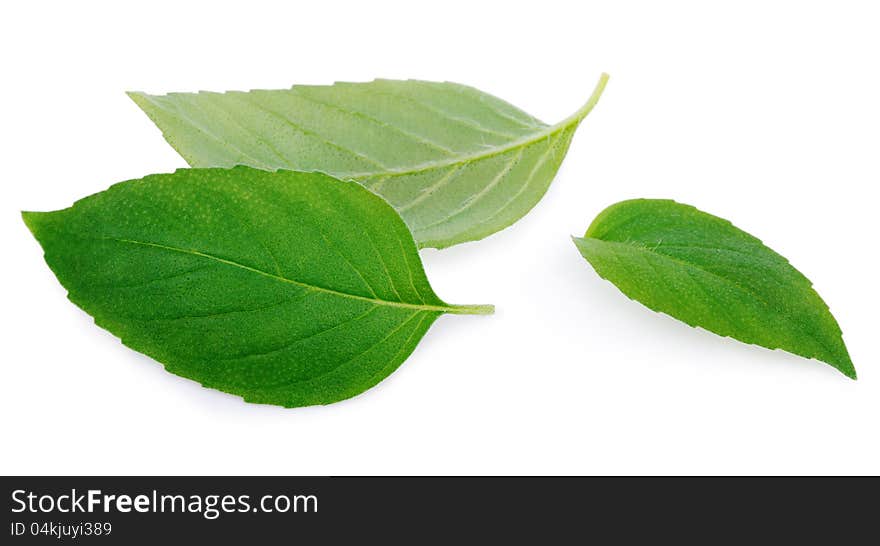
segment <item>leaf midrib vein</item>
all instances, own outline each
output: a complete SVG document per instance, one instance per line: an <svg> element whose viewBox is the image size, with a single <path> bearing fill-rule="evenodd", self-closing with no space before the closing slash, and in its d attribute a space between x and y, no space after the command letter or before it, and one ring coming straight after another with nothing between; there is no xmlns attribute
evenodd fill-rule
<svg viewBox="0 0 880 546"><path fill-rule="evenodd" d="M584 105L568 117L553 125L548 125L539 131L491 148L485 151L462 155L444 160L430 161L400 170L389 168L382 171L367 172L350 174L346 177L357 180L378 176L390 177L413 174L437 168L460 164L464 164L505 153L518 147L524 147L556 134L582 122L596 105L604 90L608 78L604 73L592 94Z"/></svg>
<svg viewBox="0 0 880 546"><path fill-rule="evenodd" d="M295 285L303 288L336 296L385 306L434 312L451 312L451 308L447 306L440 306L391 301L352 294L291 279L240 263L207 253L192 249L187 249L163 244L116 237L105 237L108 239L124 243L151 247L200 257L242 269L279 281Z"/></svg>
<svg viewBox="0 0 880 546"><path fill-rule="evenodd" d="M399 170L391 168L381 171L356 173L346 177L358 180L380 175L387 178L414 174L429 170L462 165L503 154L521 147L526 147L542 140L549 136L553 136L575 124L579 123L584 118L577 116L573 116L553 126L549 126L543 130L509 142L505 144L493 147L488 150L441 160L429 161L404 170Z"/></svg>

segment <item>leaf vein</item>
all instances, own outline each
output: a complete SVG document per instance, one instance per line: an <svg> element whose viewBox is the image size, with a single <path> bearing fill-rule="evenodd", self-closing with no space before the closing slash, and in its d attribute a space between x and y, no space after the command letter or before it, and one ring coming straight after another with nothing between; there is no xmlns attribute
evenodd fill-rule
<svg viewBox="0 0 880 546"><path fill-rule="evenodd" d="M472 128L487 134L491 134L506 138L517 138L521 135L496 130L482 125L474 120L453 115L447 111L414 98L408 95L399 93L376 91L377 94L383 95L405 100L433 112L441 117L449 120Z"/></svg>
<svg viewBox="0 0 880 546"><path fill-rule="evenodd" d="M267 351L255 353L250 353L213 359L217 361L223 361L242 360L248 358L265 356L283 351L306 340L313 338L337 329L362 319L378 308L374 306L356 316L344 320L332 326L319 330L308 335L288 340L281 346Z"/></svg>
<svg viewBox="0 0 880 546"><path fill-rule="evenodd" d="M482 225L494 219L502 213L524 193L529 187L535 175L545 162L555 148L556 143L551 143L553 138L548 136L548 148L539 158L518 191L513 195L495 211L483 220L477 225ZM556 134L558 144L558 138L561 133Z"/></svg>
<svg viewBox="0 0 880 546"><path fill-rule="evenodd" d="M270 386L270 388L277 388L288 387L294 384L312 382L321 379L335 372L339 369L349 364L358 358L371 351L382 344L389 339L420 313L416 311L399 325L393 329L383 338L366 349L356 354L349 359L315 376L303 379L298 379L284 382Z"/></svg>
<svg viewBox="0 0 880 546"><path fill-rule="evenodd" d="M265 144L270 151L288 167L295 169L295 166L270 143L270 142L248 128L235 117L233 108L226 110L231 122L253 138L254 142ZM193 107L200 110L210 118L214 117L202 107L199 101L191 101ZM206 98L212 94L201 95ZM263 165L268 165L267 163L260 161Z"/></svg>
<svg viewBox="0 0 880 546"><path fill-rule="evenodd" d="M825 340L817 338L813 333L803 328L799 321L793 320L791 316L787 313L778 309L767 301L758 293L744 286L733 280L720 275L710 270L703 268L696 264L692 264L662 253L654 253L676 263L686 269L693 268L706 273L750 296L773 314L780 316L784 318L797 329L807 336L815 341L831 355L835 354L834 348L829 346ZM600 239L595 239L613 245L619 245L638 250L642 252L652 252L642 246L614 241L608 241Z"/></svg>
<svg viewBox="0 0 880 546"><path fill-rule="evenodd" d="M241 309L234 309L225 311L200 314L193 314L168 317L143 317L124 315L119 315L125 318L148 322L158 322L173 321L189 319L214 318L234 314L268 310L279 306L301 302L301 301L317 293L313 291L305 291L307 292L291 299L274 302L270 304L251 308Z"/></svg>
<svg viewBox="0 0 880 546"><path fill-rule="evenodd" d="M264 271L247 265L193 249L187 249L151 242L111 237L102 238L125 243L152 247L197 256L215 261L261 275L278 281L292 284L304 288L321 292L340 297L391 307L405 308L425 311L450 312L455 308L448 306L417 304L391 301L352 294L291 279Z"/></svg>
<svg viewBox="0 0 880 546"><path fill-rule="evenodd" d="M508 174L522 156L524 152L524 148L520 148L517 154L514 155L492 180L481 190L466 201L456 209L452 211L446 216L426 226L422 226L418 229L424 230L446 222L466 211L472 207L482 198L498 185L503 178Z"/></svg>
<svg viewBox="0 0 880 546"><path fill-rule="evenodd" d="M173 111L156 101L152 96L145 94L138 94L159 109L173 116L178 116L186 123L209 138L212 139L241 157L249 159L251 164L267 169L272 169L269 165L253 156L237 146L229 142L216 133L211 129L198 122L184 110L176 109Z"/></svg>
<svg viewBox="0 0 880 546"><path fill-rule="evenodd" d="M312 137L324 143L378 167L383 171L387 171L388 167L376 159L366 154L332 141L313 131L308 129L277 112L264 106L248 93L243 93L236 96L263 111L283 121L296 130L302 133Z"/></svg>
<svg viewBox="0 0 880 546"><path fill-rule="evenodd" d="M422 190L418 195L405 205L396 208L399 213L405 212L413 207L429 198L431 195L454 179L464 167L464 163L448 170L446 174L442 176L430 186Z"/></svg>
<svg viewBox="0 0 880 546"><path fill-rule="evenodd" d="M424 136L406 130L377 118L361 111L339 105L335 103L316 99L310 96L304 94L295 86L290 91L300 98L326 107L331 108L354 117L358 117L369 121L384 128L398 133L406 137L413 142L428 146L451 156L455 155L455 151L439 143Z"/></svg>

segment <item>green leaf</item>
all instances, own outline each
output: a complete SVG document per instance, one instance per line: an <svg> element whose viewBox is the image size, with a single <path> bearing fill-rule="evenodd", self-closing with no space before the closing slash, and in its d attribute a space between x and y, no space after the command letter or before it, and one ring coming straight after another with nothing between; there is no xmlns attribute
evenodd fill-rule
<svg viewBox="0 0 880 546"><path fill-rule="evenodd" d="M499 99L464 85L410 80L377 80L366 83L339 83L329 86L295 86L291 89L217 93L172 93L160 97L132 91L129 95L161 129L167 141L194 167L227 167L242 164L268 170L283 169L326 172L336 177L356 180L390 202L407 222L419 246L442 248L467 241L478 240L507 227L526 214L541 199L562 162L577 127L597 102L608 79L604 74L584 107L552 127Z"/></svg>
<svg viewBox="0 0 880 546"><path fill-rule="evenodd" d="M824 302L812 288L811 283L784 258L727 221L674 201L638 199L612 205L599 214L582 238L573 238L576 246L601 277L610 281L628 296L655 311L665 313L690 325L745 342L824 361L855 380L856 372L843 341L840 328Z"/></svg>
<svg viewBox="0 0 880 546"><path fill-rule="evenodd" d="M427 281L413 238L398 214L381 199L355 183L337 180L324 174L281 171L274 173L243 167L224 169L190 169L120 183L57 212L23 212L24 221L42 246L47 262L69 294L69 298L128 346L163 363L168 371L254 402L292 407L335 402L357 395L385 378L407 358L434 320L444 313L491 314L492 306L450 306L437 297Z"/></svg>

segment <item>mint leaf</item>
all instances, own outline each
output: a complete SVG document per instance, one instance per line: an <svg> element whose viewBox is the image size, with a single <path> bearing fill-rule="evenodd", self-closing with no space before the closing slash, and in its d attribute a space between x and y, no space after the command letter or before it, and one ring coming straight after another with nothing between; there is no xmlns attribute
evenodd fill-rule
<svg viewBox="0 0 880 546"><path fill-rule="evenodd" d="M812 288L811 283L784 258L727 221L674 201L638 199L613 204L597 216L583 238L574 238L575 244L599 275L613 283L626 295L653 310L667 314L690 325L745 342L824 361L851 378L856 379L856 372L843 341L840 328L824 302Z"/></svg>
<svg viewBox="0 0 880 546"><path fill-rule="evenodd" d="M355 183L340 181L321 173L267 172L245 167L230 169L191 169L119 183L62 211L22 213L24 220L45 251L45 259L69 294L69 298L128 346L163 363L168 371L254 402L292 407L335 402L359 394L392 373L409 355L435 319L443 314L491 314L492 306L459 306L446 304L434 294L426 278L412 236L398 214L381 199Z"/></svg>
<svg viewBox="0 0 880 546"><path fill-rule="evenodd" d="M291 89L217 93L172 93L160 97L132 91L129 95L161 129L167 141L194 167L228 167L241 164L268 170L285 169L326 172L339 178L354 179L389 201L408 224L419 246L443 248L466 241L479 240L514 223L536 205L546 191L564 157L576 128L597 102L608 79L603 75L589 101L569 118L551 126L490 95L460 84L419 81L376 80L368 83L338 83L331 86L296 86Z"/></svg>

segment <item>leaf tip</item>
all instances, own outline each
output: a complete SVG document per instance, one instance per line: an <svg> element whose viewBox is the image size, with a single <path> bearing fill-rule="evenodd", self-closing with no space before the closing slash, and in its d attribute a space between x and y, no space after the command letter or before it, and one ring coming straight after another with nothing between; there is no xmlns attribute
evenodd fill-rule
<svg viewBox="0 0 880 546"><path fill-rule="evenodd" d="M584 237L580 237L575 235L571 235L570 238L575 246L576 248L580 249L584 243Z"/></svg>
<svg viewBox="0 0 880 546"><path fill-rule="evenodd" d="M39 218L45 213L30 211L21 211L21 216L23 221L29 230L35 235L38 228Z"/></svg>
<svg viewBox="0 0 880 546"><path fill-rule="evenodd" d="M853 364L847 354L847 358L838 363L832 365L844 374L844 375L853 380L857 380L857 373L855 368Z"/></svg>
<svg viewBox="0 0 880 546"><path fill-rule="evenodd" d="M139 91L125 91L126 96L127 96L142 110L147 112L150 106L150 96L146 93Z"/></svg>
<svg viewBox="0 0 880 546"><path fill-rule="evenodd" d="M853 362L835 320L832 316L831 319L836 325L838 334L834 342L834 346L829 348L830 352L825 355L825 358L815 358L833 367L852 380L857 380L857 373ZM826 307L826 311L830 314Z"/></svg>

